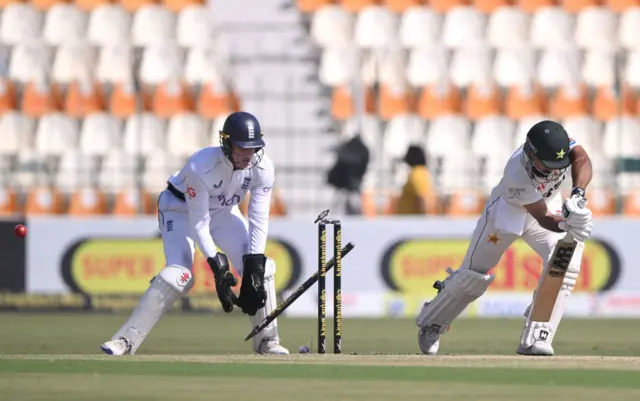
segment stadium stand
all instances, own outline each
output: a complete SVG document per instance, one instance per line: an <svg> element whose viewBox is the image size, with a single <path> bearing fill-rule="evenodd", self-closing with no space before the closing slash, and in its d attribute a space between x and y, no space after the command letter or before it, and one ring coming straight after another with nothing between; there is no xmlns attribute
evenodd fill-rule
<svg viewBox="0 0 640 401"><path fill-rule="evenodd" d="M424 147L446 214L465 215L478 213L489 189L496 183L505 160L522 141L529 125L545 117L559 120L591 153L596 174L590 192L594 213L640 215L640 171L618 171L619 158L640 159L640 0L292 0L310 47L291 47L291 53L314 54L316 66L279 73L279 65L265 62L255 68L266 77L267 102L278 104L288 76L302 83L310 74L320 91L308 86L305 93L319 101L289 100L297 108L288 116L269 115L271 127L317 118L315 104L326 103L334 134L325 137L269 136L270 149L278 169L278 184L285 201L278 200L275 215L299 213L315 202L328 199L325 175L331 161L309 150L321 144L331 147L359 132L372 154L362 194L365 215L385 214L385 205L395 198L406 173L399 160L411 143ZM217 132L227 114L242 107L252 110L259 103L245 95L254 83L231 78L233 65L215 42L216 27L207 4L199 0L78 0L67 2L54 0L4 1L0 21L0 121L1 213L137 214L154 212L154 196L164 188L165 178L199 147L218 143ZM240 34L230 44L242 57L254 51ZM266 35L260 46L267 48L287 36L276 31ZM295 170L299 167L312 171L311 176Z"/></svg>

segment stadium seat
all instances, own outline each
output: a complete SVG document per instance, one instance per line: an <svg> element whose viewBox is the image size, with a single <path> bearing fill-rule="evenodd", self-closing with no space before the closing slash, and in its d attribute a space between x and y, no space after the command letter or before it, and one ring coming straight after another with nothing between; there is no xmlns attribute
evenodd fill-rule
<svg viewBox="0 0 640 401"><path fill-rule="evenodd" d="M422 87L418 101L417 111L420 116L426 119L432 119L440 116L452 114L457 114L462 112L462 99L459 90L450 84L447 80Z"/></svg>
<svg viewBox="0 0 640 401"><path fill-rule="evenodd" d="M41 186L29 188L26 197L24 211L26 215L37 215L60 214L64 212L65 204L63 195L56 188Z"/></svg>
<svg viewBox="0 0 640 401"><path fill-rule="evenodd" d="M112 214L120 216L132 216L142 214L149 214L153 212L156 200L152 198L150 194L144 191L140 191L132 187L128 187L121 190L117 193L114 199L114 204Z"/></svg>
<svg viewBox="0 0 640 401"><path fill-rule="evenodd" d="M175 13L179 13L188 8L195 6L201 6L207 2L204 0L161 0L162 5L166 8ZM208 10L202 9L201 13L205 15L209 14Z"/></svg>
<svg viewBox="0 0 640 401"><path fill-rule="evenodd" d="M453 190L447 203L445 213L450 216L458 217L479 216L482 212L486 198L480 190L466 189L459 189L457 190Z"/></svg>
<svg viewBox="0 0 640 401"><path fill-rule="evenodd" d="M152 5L156 5L156 0L120 0L116 2L119 3L127 12L134 13L140 9L146 6Z"/></svg>
<svg viewBox="0 0 640 401"><path fill-rule="evenodd" d="M616 215L616 197L613 190L609 188L589 188L586 195L587 196L589 208L596 217Z"/></svg>
<svg viewBox="0 0 640 401"><path fill-rule="evenodd" d="M570 15L559 6L551 6L538 9L533 15L531 20L529 37L532 45L537 48L547 49L558 47L563 47L573 42L574 34L574 22Z"/></svg>
<svg viewBox="0 0 640 401"><path fill-rule="evenodd" d="M420 6L423 0L383 0L382 3L390 10L395 13L401 13L413 7Z"/></svg>
<svg viewBox="0 0 640 401"><path fill-rule="evenodd" d="M26 84L30 82L44 80L48 74L48 69L51 64L51 51L45 44L40 41L35 41L27 43L22 43L14 46L10 59L8 75L11 80L21 84Z"/></svg>
<svg viewBox="0 0 640 401"><path fill-rule="evenodd" d="M509 6L513 3L509 0L472 0L471 3L473 7L482 12L486 14L490 14L503 7Z"/></svg>
<svg viewBox="0 0 640 401"><path fill-rule="evenodd" d="M52 8L61 3L63 3L67 0L29 0L30 3L37 9L44 12L48 11Z"/></svg>
<svg viewBox="0 0 640 401"><path fill-rule="evenodd" d="M333 88L332 97L331 115L336 119L341 121L350 118L356 114L356 106L354 102L354 93L352 89L346 85ZM364 111L367 113L374 113L376 109L374 96L371 87L367 87L363 88L364 94L360 94L364 97Z"/></svg>
<svg viewBox="0 0 640 401"><path fill-rule="evenodd" d="M588 50L609 50L617 46L617 22L615 14L604 7L591 6L581 10L578 14L576 19L575 42L581 48Z"/></svg>
<svg viewBox="0 0 640 401"><path fill-rule="evenodd" d="M175 156L171 155L163 149L159 149L156 151L148 154L142 179L143 186L147 192L158 193L166 189L169 176L179 169L180 161L175 158Z"/></svg>
<svg viewBox="0 0 640 401"><path fill-rule="evenodd" d="M546 98L540 86L531 81L518 85L510 86L507 90L505 97L505 115L516 120L531 116L540 115L547 112Z"/></svg>
<svg viewBox="0 0 640 401"><path fill-rule="evenodd" d="M419 88L440 82L444 80L448 80L448 56L446 51L441 45L429 48L423 48L415 49L410 52L406 74L408 82L414 87Z"/></svg>
<svg viewBox="0 0 640 401"><path fill-rule="evenodd" d="M513 133L515 129L515 125L513 121L508 118L503 116L496 115L494 116L489 116L478 119L475 124L472 132L471 141L471 149L476 156L483 158L490 158L495 155L502 157L507 157L511 155L516 147L513 142Z"/></svg>
<svg viewBox="0 0 640 401"><path fill-rule="evenodd" d="M640 7L640 0L603 0L602 5L608 8L613 12L617 14L620 14L628 10L636 7Z"/></svg>
<svg viewBox="0 0 640 401"><path fill-rule="evenodd" d="M129 43L131 40L131 30L132 18L130 14L118 4L114 4L104 3L97 6L90 14L87 30L87 39L93 46L107 47L120 45Z"/></svg>
<svg viewBox="0 0 640 401"><path fill-rule="evenodd" d="M624 197L623 204L622 212L625 216L634 217L640 217L640 189L634 188Z"/></svg>
<svg viewBox="0 0 640 401"><path fill-rule="evenodd" d="M619 42L625 49L633 51L640 51L640 38L637 33L637 28L640 23L640 2L635 6L627 9L620 15L618 26L618 38Z"/></svg>
<svg viewBox="0 0 640 401"><path fill-rule="evenodd" d="M396 39L398 18L387 9L381 6L372 5L364 8L358 13L355 21L354 34L354 43L359 47L367 49L384 48L394 44Z"/></svg>
<svg viewBox="0 0 640 401"><path fill-rule="evenodd" d="M489 48L483 45L479 45L476 47L472 47L456 50L450 65L449 74L451 82L454 86L465 88L472 84L479 79L483 79L491 73L491 57Z"/></svg>
<svg viewBox="0 0 640 401"><path fill-rule="evenodd" d="M21 208L16 191L11 188L7 187L0 187L0 216L8 216L17 214L21 212Z"/></svg>
<svg viewBox="0 0 640 401"><path fill-rule="evenodd" d="M103 5L111 3L112 0L73 0L72 3L83 11L90 12L98 8Z"/></svg>
<svg viewBox="0 0 640 401"><path fill-rule="evenodd" d="M335 0L296 0L296 4L298 9L303 13L313 13L317 11L327 4L335 3Z"/></svg>
<svg viewBox="0 0 640 401"><path fill-rule="evenodd" d="M37 185L48 184L51 170L51 161L30 147L29 149L22 149L16 156L15 166L11 174L11 185L15 188L24 191Z"/></svg>
<svg viewBox="0 0 640 401"><path fill-rule="evenodd" d="M87 76L92 77L94 65L93 52L90 46L83 42L77 42L72 44L64 44L58 47L55 56L51 72L51 78L52 82L59 86L65 86L71 83L77 76Z"/></svg>
<svg viewBox="0 0 640 401"><path fill-rule="evenodd" d="M355 12L353 13L359 12L369 7L376 6L374 5L380 1L376 0L334 0L337 2L346 10L350 12Z"/></svg>
<svg viewBox="0 0 640 401"><path fill-rule="evenodd" d="M93 187L84 187L78 189L71 194L69 198L69 204L67 214L76 217L100 215L106 213L106 196L101 190Z"/></svg>
<svg viewBox="0 0 640 401"><path fill-rule="evenodd" d="M200 86L207 82L213 83L217 87L225 86L225 68L216 51L210 47L197 47L189 50L184 68L184 79L187 84L191 86Z"/></svg>
<svg viewBox="0 0 640 401"><path fill-rule="evenodd" d="M510 49L498 49L493 67L493 75L494 79L499 86L505 88L526 85L535 77L535 51L526 45L521 46L523 47Z"/></svg>
<svg viewBox="0 0 640 401"><path fill-rule="evenodd" d="M322 7L314 13L311 22L310 33L311 37L319 46L323 48L348 45L351 41L354 27L353 17L343 8L338 5L330 4Z"/></svg>
<svg viewBox="0 0 640 401"><path fill-rule="evenodd" d="M71 4L63 3L59 3L52 6L46 14L42 35L45 41L50 45L55 46L59 46L76 42L84 38L87 27L87 17L85 13L78 8Z"/></svg>
<svg viewBox="0 0 640 401"><path fill-rule="evenodd" d="M635 92L625 84L620 93L612 86L606 85L596 89L592 104L592 114L598 121L608 121L617 117L621 114L624 115L640 115L640 111L636 107L636 99Z"/></svg>
<svg viewBox="0 0 640 401"><path fill-rule="evenodd" d="M514 136L514 144L515 148L517 148L524 144L526 139L527 134L530 128L537 123L544 120L548 120L551 118L549 116L542 114L538 115L533 115L527 116L522 118L517 121L516 128Z"/></svg>
<svg viewBox="0 0 640 401"><path fill-rule="evenodd" d="M160 118L169 118L178 114L195 110L192 97L185 85L180 82L176 76L157 85L154 91L152 100L151 111Z"/></svg>
<svg viewBox="0 0 640 401"><path fill-rule="evenodd" d="M322 53L319 72L319 81L323 84L332 87L340 86L348 84L356 77L358 61L358 54L356 50L351 47L331 47L324 50Z"/></svg>
<svg viewBox="0 0 640 401"><path fill-rule="evenodd" d="M470 121L460 115L444 115L433 119L430 124L427 135L425 150L430 157L435 158L441 158L445 159L449 157L454 153L465 153L471 147L470 140L471 128ZM456 152L451 151L451 144L456 144Z"/></svg>
<svg viewBox="0 0 640 401"><path fill-rule="evenodd" d="M384 131L382 144L383 152L383 159L385 168L396 162L401 161L410 145L415 144L421 147L426 141L426 130L425 121L417 115L413 114L404 114L396 116L389 121Z"/></svg>
<svg viewBox="0 0 640 401"><path fill-rule="evenodd" d="M636 117L625 116L611 120L605 123L605 128L602 143L602 148L605 154L610 158L623 157L627 157L640 158L640 135L637 134L640 132L640 120Z"/></svg>
<svg viewBox="0 0 640 401"><path fill-rule="evenodd" d="M60 110L60 96L59 92L55 86L51 86L41 78L42 80L28 83L23 91L20 108L24 114L30 117L41 117L46 114L55 112Z"/></svg>
<svg viewBox="0 0 640 401"><path fill-rule="evenodd" d="M401 16L399 27L399 39L402 45L411 49L420 49L429 48L439 43L442 26L442 17L429 7L419 6L408 8Z"/></svg>
<svg viewBox="0 0 640 401"><path fill-rule="evenodd" d="M555 119L563 119L587 114L589 110L587 92L584 86L579 82L566 82L558 88L551 97L549 104L549 114Z"/></svg>
<svg viewBox="0 0 640 401"><path fill-rule="evenodd" d="M89 79L78 74L80 78L70 84L67 90L64 100L64 110L70 117L83 118L90 114L99 112L105 110L105 105L104 96L99 85L95 84Z"/></svg>
<svg viewBox="0 0 640 401"><path fill-rule="evenodd" d="M166 41L170 41L176 38L176 33L175 29L176 23L176 17L171 11L158 4L145 4L136 11L133 17L131 30L132 42L135 46L139 46L143 47L162 44Z"/></svg>
<svg viewBox="0 0 640 401"><path fill-rule="evenodd" d="M151 113L135 114L128 118L125 124L123 136L124 151L130 154L139 154L148 155L156 153L165 148L165 136L166 124Z"/></svg>
<svg viewBox="0 0 640 401"><path fill-rule="evenodd" d="M501 114L501 103L500 92L495 86L490 78L483 80L478 80L469 86L463 105L463 112L470 120L477 120L482 118Z"/></svg>
<svg viewBox="0 0 640 401"><path fill-rule="evenodd" d="M100 83L114 85L125 82L130 82L133 78L132 74L133 68L133 50L131 46L127 44L120 44L101 48L96 69L96 78Z"/></svg>
<svg viewBox="0 0 640 401"><path fill-rule="evenodd" d="M35 124L34 120L29 118L17 111L9 111L0 116L0 138L3 138L0 142L0 155L13 155L18 153L33 146L33 140Z"/></svg>
<svg viewBox="0 0 640 401"><path fill-rule="evenodd" d="M102 156L114 149L122 149L121 122L112 116L106 113L95 113L87 115L83 122L80 133L79 148L82 153L92 156Z"/></svg>
<svg viewBox="0 0 640 401"><path fill-rule="evenodd" d="M236 93L227 88L227 85L221 86L218 85L214 82L210 81L204 83L196 102L196 108L197 112L202 118L209 119L217 118L218 116L240 110L240 106L239 99Z"/></svg>
<svg viewBox="0 0 640 401"><path fill-rule="evenodd" d="M89 186L93 186L97 183L98 175L98 162L97 158L84 154L77 150L65 150L61 155L59 164L55 179L56 188L65 193L70 194L79 189Z"/></svg>
<svg viewBox="0 0 640 401"><path fill-rule="evenodd" d="M214 30L211 15L206 5L193 3L194 4L186 4L183 9L179 10L176 23L176 36L178 44L187 48L196 48L209 47L212 40ZM183 0L170 0L179 4Z"/></svg>
<svg viewBox="0 0 640 401"><path fill-rule="evenodd" d="M444 14L457 7L465 6L469 5L467 0L429 0L428 3L429 7L436 11L436 12Z"/></svg>
<svg viewBox="0 0 640 401"><path fill-rule="evenodd" d="M188 157L201 148L208 145L206 136L207 130L206 123L202 118L195 114L191 113L184 113L172 117L169 121L167 129L167 142L166 146L170 153L179 157Z"/></svg>
<svg viewBox="0 0 640 401"><path fill-rule="evenodd" d="M556 88L566 82L572 82L575 78L580 76L580 56L578 50L572 46L567 47L551 49L544 51L540 57L537 67L536 78L539 83L546 89Z"/></svg>
<svg viewBox="0 0 640 401"><path fill-rule="evenodd" d="M380 89L378 103L378 114L382 119L387 120L400 115L413 112L414 110L414 103L413 94L404 82L396 82L398 83L381 84Z"/></svg>
<svg viewBox="0 0 640 401"><path fill-rule="evenodd" d="M482 209L479 187L481 169L479 159L473 154L469 148L461 148L457 153L448 155L442 158L441 170L436 180L439 192L446 197L450 197L446 210L447 213L459 215L473 214Z"/></svg>
<svg viewBox="0 0 640 401"><path fill-rule="evenodd" d="M15 87L12 82L5 79L0 78L0 116L8 112L16 109L17 103Z"/></svg>
<svg viewBox="0 0 640 401"><path fill-rule="evenodd" d="M165 81L175 74L182 75L182 55L177 45L173 42L161 42L163 43L146 46L144 50L139 72L139 78L144 85L153 86Z"/></svg>
<svg viewBox="0 0 640 401"><path fill-rule="evenodd" d="M570 137L576 140L577 144L582 146L590 153L600 152L602 144L602 126L599 122L595 120L589 115L586 114L581 116L575 116L564 119L561 122Z"/></svg>
<svg viewBox="0 0 640 401"><path fill-rule="evenodd" d="M518 49L528 45L529 25L529 16L519 8L514 6L501 6L491 13L488 19L487 28L487 40L490 45L498 49Z"/></svg>
<svg viewBox="0 0 640 401"><path fill-rule="evenodd" d="M450 49L461 49L479 44L483 44L485 40L486 22L486 18L482 13L471 6L460 6L449 10L444 18L442 30L442 41L445 46Z"/></svg>
<svg viewBox="0 0 640 401"><path fill-rule="evenodd" d="M108 102L108 111L115 117L121 119L126 119L134 115L138 110L138 93L136 93L133 83L129 81L115 85Z"/></svg>
<svg viewBox="0 0 640 401"><path fill-rule="evenodd" d="M44 156L52 155L57 156L72 149L76 149L78 145L78 122L62 113L51 113L43 116L38 122L35 137L35 151Z"/></svg>
<svg viewBox="0 0 640 401"><path fill-rule="evenodd" d="M615 52L610 49L605 49L601 50L594 50L586 51L582 65L581 72L584 83L592 88L606 86L611 86L615 84Z"/></svg>
<svg viewBox="0 0 640 401"><path fill-rule="evenodd" d="M625 84L637 90L640 89L640 50L636 50L628 53L627 58L626 64L624 68L623 77Z"/></svg>
<svg viewBox="0 0 640 401"><path fill-rule="evenodd" d="M98 181L99 187L111 193L116 193L124 188L131 187L136 185L136 179L138 172L136 160L136 156L130 153L125 152L118 147L113 149L108 149L101 166Z"/></svg>
<svg viewBox="0 0 640 401"><path fill-rule="evenodd" d="M7 5L2 11L2 15L0 19L0 41L8 45L16 45L36 40L41 36L42 32L43 16L30 3L16 2Z"/></svg>

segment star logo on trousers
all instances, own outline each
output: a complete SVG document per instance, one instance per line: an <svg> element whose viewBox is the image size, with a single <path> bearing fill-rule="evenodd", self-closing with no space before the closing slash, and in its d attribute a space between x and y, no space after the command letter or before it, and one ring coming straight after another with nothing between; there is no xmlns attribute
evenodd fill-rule
<svg viewBox="0 0 640 401"><path fill-rule="evenodd" d="M488 237L488 242L495 244L497 244L500 239L497 234L489 234Z"/></svg>

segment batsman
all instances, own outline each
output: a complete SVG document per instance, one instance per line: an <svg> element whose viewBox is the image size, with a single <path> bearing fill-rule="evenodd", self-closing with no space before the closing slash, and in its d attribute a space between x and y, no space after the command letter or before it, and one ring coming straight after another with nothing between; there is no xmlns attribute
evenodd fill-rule
<svg viewBox="0 0 640 401"><path fill-rule="evenodd" d="M531 303L524 313L526 320L516 353L524 355L554 355L552 344L580 271L584 243L593 230L592 213L586 206L585 191L592 178L592 168L590 159L585 149L570 138L564 128L557 122L545 120L534 124L528 132L525 143L514 152L505 166L503 177L493 189L476 226L462 265L456 270L448 269L449 276L441 283L438 294L429 302L425 302L416 320L419 346L424 354L433 355L438 353L441 335L445 333L455 318L461 314L468 305L483 295L495 278L495 274L489 274L490 270L498 264L505 251L518 238L522 238L545 262L539 283ZM544 288L549 262L559 241L563 241L569 233L574 248L563 276L558 277L559 291L550 292ZM532 311L538 302L550 305L547 319L534 320ZM559 190L569 173L572 180L571 196L563 201ZM556 300L543 299L551 294ZM536 292L541 296L536 299Z"/></svg>

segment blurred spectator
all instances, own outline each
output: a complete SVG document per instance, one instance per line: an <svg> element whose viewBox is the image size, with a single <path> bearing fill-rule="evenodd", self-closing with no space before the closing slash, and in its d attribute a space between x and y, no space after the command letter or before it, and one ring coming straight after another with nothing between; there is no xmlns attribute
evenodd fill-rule
<svg viewBox="0 0 640 401"><path fill-rule="evenodd" d="M327 182L339 191L343 196L340 201L344 207L344 214L362 214L361 196L362 182L368 166L370 154L369 150L361 138L360 134L356 134L338 148L337 160L328 173Z"/></svg>
<svg viewBox="0 0 640 401"><path fill-rule="evenodd" d="M405 215L420 214L436 214L438 210L438 204L436 192L434 188L430 171L428 170L426 157L424 152L420 146L410 145L402 161L410 167L409 174L395 208L395 214Z"/></svg>

